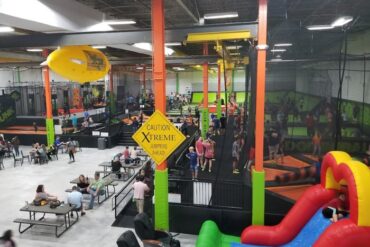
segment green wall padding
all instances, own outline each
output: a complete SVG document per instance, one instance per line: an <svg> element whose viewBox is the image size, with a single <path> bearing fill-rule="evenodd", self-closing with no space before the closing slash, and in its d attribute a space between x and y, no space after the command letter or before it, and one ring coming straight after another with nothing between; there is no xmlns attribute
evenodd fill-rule
<svg viewBox="0 0 370 247"><path fill-rule="evenodd" d="M164 170L160 170L156 169L155 172L155 181L154 179L155 187L155 192L154 190L155 198L155 229L160 230L168 231L169 229L169 216L168 193L168 169Z"/></svg>
<svg viewBox="0 0 370 247"><path fill-rule="evenodd" d="M252 174L252 224L255 225L264 225L265 205L265 173L264 171L260 172L257 172L257 171L253 169Z"/></svg>

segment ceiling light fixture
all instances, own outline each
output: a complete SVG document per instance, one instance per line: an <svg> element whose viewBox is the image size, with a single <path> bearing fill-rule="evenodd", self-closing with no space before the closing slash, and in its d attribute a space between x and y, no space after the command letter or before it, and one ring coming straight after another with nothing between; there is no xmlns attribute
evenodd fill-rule
<svg viewBox="0 0 370 247"><path fill-rule="evenodd" d="M13 32L16 30L14 28L6 26L0 26L0 32L3 33L9 32Z"/></svg>
<svg viewBox="0 0 370 247"><path fill-rule="evenodd" d="M144 68L140 66L139 66L135 68L138 70L142 70Z"/></svg>
<svg viewBox="0 0 370 247"><path fill-rule="evenodd" d="M272 49L271 52L284 52L287 50L285 49Z"/></svg>
<svg viewBox="0 0 370 247"><path fill-rule="evenodd" d="M312 31L323 30L329 30L334 28L333 26L329 25L311 25L306 27L307 29Z"/></svg>
<svg viewBox="0 0 370 247"><path fill-rule="evenodd" d="M180 46L183 44L180 42L168 42L170 43L165 43L165 46Z"/></svg>
<svg viewBox="0 0 370 247"><path fill-rule="evenodd" d="M242 47L240 46L226 46L226 49L229 50L234 50L239 49Z"/></svg>
<svg viewBox="0 0 370 247"><path fill-rule="evenodd" d="M343 16L338 18L330 25L333 27L339 27L343 26L347 24L353 20L353 17L351 16Z"/></svg>
<svg viewBox="0 0 370 247"><path fill-rule="evenodd" d="M207 20L214 19L219 19L232 18L236 18L238 17L238 13L236 12L226 12L222 13L212 13L206 14L204 15L204 19L209 19Z"/></svg>
<svg viewBox="0 0 370 247"><path fill-rule="evenodd" d="M231 56L236 56L240 55L240 53L230 53Z"/></svg>
<svg viewBox="0 0 370 247"><path fill-rule="evenodd" d="M180 71L184 71L185 69L186 68L178 67L173 67L174 70Z"/></svg>
<svg viewBox="0 0 370 247"><path fill-rule="evenodd" d="M292 43L279 43L274 45L276 47L288 47L292 46Z"/></svg>
<svg viewBox="0 0 370 247"><path fill-rule="evenodd" d="M102 21L106 24L111 25L125 25L136 24L136 21L128 19L124 20L120 20L118 19L116 20L106 20Z"/></svg>
<svg viewBox="0 0 370 247"><path fill-rule="evenodd" d="M107 47L108 46L97 45L96 46L92 46L92 48L99 49L106 49Z"/></svg>
<svg viewBox="0 0 370 247"><path fill-rule="evenodd" d="M31 48L26 50L29 52L42 52L42 49L38 48Z"/></svg>
<svg viewBox="0 0 370 247"><path fill-rule="evenodd" d="M134 43L133 46L138 48L141 49L149 51L152 51L152 44L148 43L142 42L140 43ZM172 55L175 51L171 48L165 47L165 55L168 56Z"/></svg>

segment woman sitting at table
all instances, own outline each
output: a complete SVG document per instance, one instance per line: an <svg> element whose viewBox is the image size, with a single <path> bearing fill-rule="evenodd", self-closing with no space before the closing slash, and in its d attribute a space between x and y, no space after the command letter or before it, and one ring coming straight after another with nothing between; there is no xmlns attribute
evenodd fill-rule
<svg viewBox="0 0 370 247"><path fill-rule="evenodd" d="M57 199L57 197L50 194L46 192L45 193L44 185L38 185L36 191L36 193L34 201L39 201L43 200L50 201L56 201Z"/></svg>
<svg viewBox="0 0 370 247"><path fill-rule="evenodd" d="M78 191L84 194L88 194L87 189L89 185L89 183L88 178L81 174L79 177L79 182L77 183L78 189Z"/></svg>

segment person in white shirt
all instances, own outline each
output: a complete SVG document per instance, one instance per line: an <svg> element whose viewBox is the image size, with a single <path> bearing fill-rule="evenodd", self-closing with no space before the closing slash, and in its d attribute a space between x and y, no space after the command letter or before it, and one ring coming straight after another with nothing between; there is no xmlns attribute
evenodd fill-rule
<svg viewBox="0 0 370 247"><path fill-rule="evenodd" d="M75 205L75 207L74 211L81 211L81 216L85 215L85 213L83 209L83 204L82 199L83 201L82 193L78 191L77 190L77 186L73 186L72 188L72 192L68 194L68 203L71 205ZM71 214L71 217L73 217L73 211Z"/></svg>
<svg viewBox="0 0 370 247"><path fill-rule="evenodd" d="M134 163L139 163L140 161L140 159L137 155L137 147L133 147L135 148L132 150L131 149L130 155L131 161Z"/></svg>
<svg viewBox="0 0 370 247"><path fill-rule="evenodd" d="M138 213L143 213L144 209L144 198L145 192L146 192L150 190L148 186L143 182L144 178L144 177L140 175L136 177L136 181L132 186L134 190L134 200L135 200Z"/></svg>

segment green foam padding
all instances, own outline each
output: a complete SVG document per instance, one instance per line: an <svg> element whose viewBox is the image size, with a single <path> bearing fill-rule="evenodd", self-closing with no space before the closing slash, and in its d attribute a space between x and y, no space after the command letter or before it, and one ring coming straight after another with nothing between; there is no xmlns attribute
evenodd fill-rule
<svg viewBox="0 0 370 247"><path fill-rule="evenodd" d="M216 223L210 220L206 220L202 225L198 238L196 242L196 247L230 247L231 243L235 242L240 243L240 237L233 236L224 234L220 231Z"/></svg>
<svg viewBox="0 0 370 247"><path fill-rule="evenodd" d="M54 125L53 119L46 119L46 124L47 140L47 145L50 146L54 143L55 136Z"/></svg>
<svg viewBox="0 0 370 247"><path fill-rule="evenodd" d="M206 134L209 128L209 110L208 108L206 109L202 109L201 123L202 127L202 136L204 140L206 138Z"/></svg>
<svg viewBox="0 0 370 247"><path fill-rule="evenodd" d="M155 192L154 190L155 197L155 229L160 230L168 231L169 229L169 216L168 193L168 169L162 170L155 169Z"/></svg>
<svg viewBox="0 0 370 247"><path fill-rule="evenodd" d="M305 127L288 127L288 135L297 136L307 136L307 128Z"/></svg>
<svg viewBox="0 0 370 247"><path fill-rule="evenodd" d="M265 172L263 171L260 172L253 169L252 174L252 224L255 225L264 225L265 205Z"/></svg>

